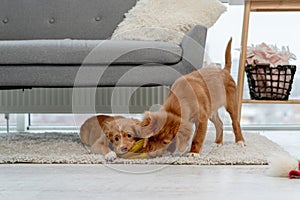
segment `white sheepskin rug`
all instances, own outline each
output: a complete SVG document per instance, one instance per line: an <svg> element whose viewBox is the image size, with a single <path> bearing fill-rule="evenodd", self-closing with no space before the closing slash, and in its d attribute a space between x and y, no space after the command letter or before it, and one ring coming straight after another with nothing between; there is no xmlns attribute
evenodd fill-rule
<svg viewBox="0 0 300 200"><path fill-rule="evenodd" d="M107 163L101 155L90 154L81 144L78 133L11 133L9 134L0 134L0 164L11 163L51 163L74 164L102 164ZM247 146L242 147L234 143L234 137L232 133L228 133L224 134L224 144L220 147L213 145L214 141L215 133L211 130L207 135L201 156L191 157L184 156L180 157L167 156L150 159L133 160L129 159L121 159L119 158L112 162L116 164L161 164L192 165L263 165L268 164L268 160L271 155L275 153L289 155L280 146L261 135L257 133L244 133Z"/></svg>
<svg viewBox="0 0 300 200"><path fill-rule="evenodd" d="M193 27L198 24L204 25L208 28L212 26L218 19L222 13L226 11L226 7L218 0L140 0L125 16L125 18L118 26L114 32L111 39L114 40L144 40L161 41L172 42L180 44L185 33Z"/></svg>

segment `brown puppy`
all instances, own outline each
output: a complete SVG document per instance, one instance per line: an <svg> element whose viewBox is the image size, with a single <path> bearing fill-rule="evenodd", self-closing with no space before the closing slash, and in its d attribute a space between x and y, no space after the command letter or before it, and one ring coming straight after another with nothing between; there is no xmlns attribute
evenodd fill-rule
<svg viewBox="0 0 300 200"><path fill-rule="evenodd" d="M120 116L114 116L98 115L90 118L84 122L80 129L80 138L83 144L91 147L91 152L96 154L100 154L104 155L106 160L113 160L117 157L116 153L121 154L128 152L132 147L136 140L136 136L135 125L140 122L135 119L131 119ZM115 152L113 152L109 146L110 141L112 145Z"/></svg>
<svg viewBox="0 0 300 200"><path fill-rule="evenodd" d="M147 112L144 117L141 123L141 137L146 137L149 141L143 145L148 151L152 151L152 155L161 155L162 148L166 148L172 141L176 135L176 145L178 153L182 153L186 152L191 137L193 137L190 152L199 154L203 145L206 133L208 120L212 121L216 129L216 144L221 145L223 140L223 124L218 115L218 109L224 105L230 115L236 142L243 146L245 141L242 135L240 125L237 114L237 94L236 85L230 74L231 66L231 38L227 46L225 56L226 64L224 69L210 68L204 68L183 76L176 81L171 88L171 91L161 110L157 112ZM196 129L193 136L192 125L193 123Z"/></svg>

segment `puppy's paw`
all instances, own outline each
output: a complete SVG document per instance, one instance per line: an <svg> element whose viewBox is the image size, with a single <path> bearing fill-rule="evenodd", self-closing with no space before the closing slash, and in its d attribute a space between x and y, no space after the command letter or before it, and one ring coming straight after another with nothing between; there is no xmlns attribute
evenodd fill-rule
<svg viewBox="0 0 300 200"><path fill-rule="evenodd" d="M247 146L246 145L244 141L243 141L238 141L236 144L241 147Z"/></svg>
<svg viewBox="0 0 300 200"><path fill-rule="evenodd" d="M187 157L196 158L200 158L200 154L198 153L189 153L188 152Z"/></svg>
<svg viewBox="0 0 300 200"><path fill-rule="evenodd" d="M104 157L106 161L110 161L110 162L115 160L117 157L116 153L113 151L111 151L104 156Z"/></svg>

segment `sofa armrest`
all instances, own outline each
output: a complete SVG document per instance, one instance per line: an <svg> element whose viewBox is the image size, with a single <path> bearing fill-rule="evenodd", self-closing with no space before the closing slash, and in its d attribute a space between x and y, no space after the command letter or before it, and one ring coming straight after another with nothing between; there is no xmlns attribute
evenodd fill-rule
<svg viewBox="0 0 300 200"><path fill-rule="evenodd" d="M194 68L193 70L199 69L202 67L203 63L205 48L207 29L205 26L201 25L196 25L190 30L186 33L182 41L181 46L183 50L183 62L188 62L188 66L192 66Z"/></svg>

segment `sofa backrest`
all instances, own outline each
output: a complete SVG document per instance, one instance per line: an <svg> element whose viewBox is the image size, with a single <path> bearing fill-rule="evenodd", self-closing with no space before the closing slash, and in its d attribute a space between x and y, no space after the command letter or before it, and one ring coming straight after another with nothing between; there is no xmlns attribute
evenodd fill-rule
<svg viewBox="0 0 300 200"><path fill-rule="evenodd" d="M11 40L46 39L61 39L65 38L78 39L106 39L111 36L112 33L118 24L123 18L125 13L134 6L137 0L0 0L0 40Z"/></svg>

